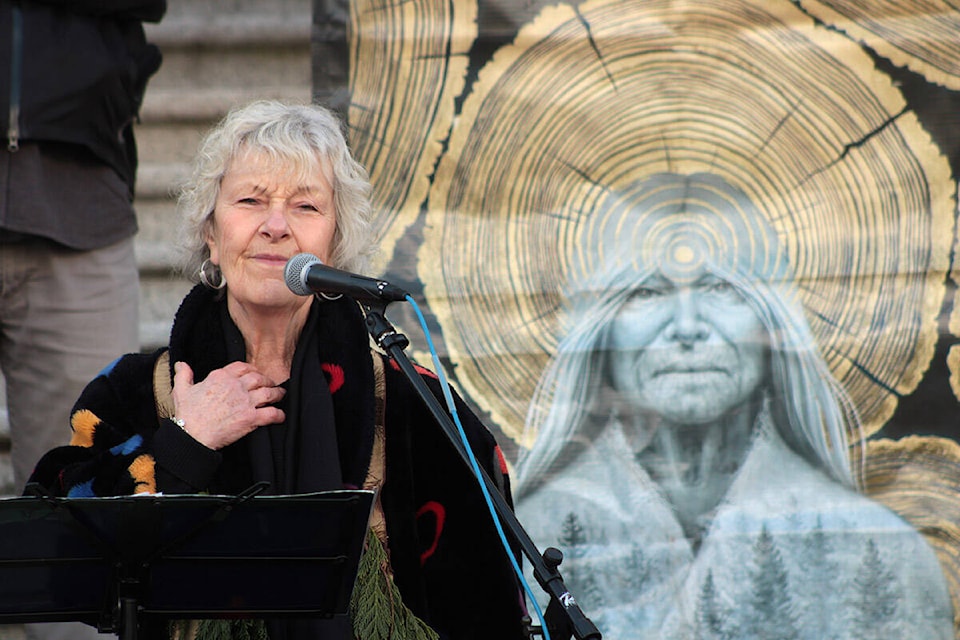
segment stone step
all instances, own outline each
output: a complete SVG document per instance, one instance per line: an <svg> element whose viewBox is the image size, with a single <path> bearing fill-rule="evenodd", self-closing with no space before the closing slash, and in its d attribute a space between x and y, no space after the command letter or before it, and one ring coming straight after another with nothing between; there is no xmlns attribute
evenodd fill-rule
<svg viewBox="0 0 960 640"><path fill-rule="evenodd" d="M163 89L150 93L142 108L140 121L135 128L141 167L153 164L190 163L202 136L233 107L244 104L256 99L272 99L308 103L311 98L310 79L304 79L303 83L271 87L259 87L255 90L236 88L211 88L199 90ZM143 180L151 177L140 174L138 178L138 196L142 195Z"/></svg>
<svg viewBox="0 0 960 640"><path fill-rule="evenodd" d="M168 272L174 267L177 261L176 241L178 236L178 219L175 201L170 200L161 200L137 201L137 210L139 231L135 239L135 244L138 263L141 274Z"/></svg>
<svg viewBox="0 0 960 640"><path fill-rule="evenodd" d="M171 323L180 302L193 285L188 281L171 274L141 275L140 318L140 333L141 351L151 351L168 343Z"/></svg>
<svg viewBox="0 0 960 640"><path fill-rule="evenodd" d="M287 42L281 47L255 42L240 48L218 49L208 52L194 48L163 50L163 62L159 70L150 80L145 97L146 102L156 102L152 93L172 89L179 89L185 91L218 87L232 87L254 94L263 89L288 86L310 86L310 45L308 36Z"/></svg>
<svg viewBox="0 0 960 640"><path fill-rule="evenodd" d="M251 42L261 46L283 47L292 42L308 41L312 26L309 2L292 2L295 6L285 13L259 12L244 11L239 13L220 10L200 18L183 13L170 13L160 24L144 26L149 41L156 44L166 51L201 47L210 49L219 48L238 48L250 46ZM254 2L254 8L259 9L270 3ZM171 7L179 7L180 3L171 3ZM186 6L201 4L187 2ZM307 11L303 12L303 5L307 5Z"/></svg>
<svg viewBox="0 0 960 640"><path fill-rule="evenodd" d="M160 45L170 46L203 43L210 47L224 46L228 44L241 45L252 37L282 42L309 30L312 19L312 0L168 0L166 13L160 24L146 24L145 29L150 40Z"/></svg>
<svg viewBox="0 0 960 640"><path fill-rule="evenodd" d="M256 99L271 99L301 101L308 101L310 97L310 80L299 77L297 82L285 85L261 86L254 90L242 87L206 87L192 88L175 87L151 89L146 97L141 109L140 122L137 126L137 131L164 124L171 124L206 127L220 119L231 107ZM148 152L152 150L148 147L142 151Z"/></svg>
<svg viewBox="0 0 960 640"><path fill-rule="evenodd" d="M135 205L139 208L140 203L158 200L175 200L177 187L185 181L189 173L189 162L167 162L141 161L138 168Z"/></svg>

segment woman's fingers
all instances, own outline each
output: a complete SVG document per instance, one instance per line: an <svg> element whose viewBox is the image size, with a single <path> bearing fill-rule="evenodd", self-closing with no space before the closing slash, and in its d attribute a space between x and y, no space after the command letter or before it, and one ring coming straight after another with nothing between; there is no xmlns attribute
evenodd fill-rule
<svg viewBox="0 0 960 640"><path fill-rule="evenodd" d="M194 384L192 371L186 363L178 362L175 366L174 393L177 415L185 421L187 433L209 448L218 449L234 442L258 427L281 422L286 418L280 409L270 406L283 398L286 391L281 387L275 386L272 380L247 363L235 362L213 371L201 382Z"/></svg>
<svg viewBox="0 0 960 640"><path fill-rule="evenodd" d="M255 423L255 427L260 427L285 422L285 415L283 411L275 407L270 406L266 406L256 409L257 419Z"/></svg>
<svg viewBox="0 0 960 640"><path fill-rule="evenodd" d="M286 392L282 387L268 386L261 386L250 390L249 397L254 406L258 408L279 402L284 396Z"/></svg>
<svg viewBox="0 0 960 640"><path fill-rule="evenodd" d="M174 363L174 386L192 386L194 380L192 368L187 363L180 361Z"/></svg>

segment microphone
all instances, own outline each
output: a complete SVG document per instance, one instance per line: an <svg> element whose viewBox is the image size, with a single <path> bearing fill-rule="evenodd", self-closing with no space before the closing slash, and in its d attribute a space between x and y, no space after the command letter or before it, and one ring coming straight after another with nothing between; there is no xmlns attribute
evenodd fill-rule
<svg viewBox="0 0 960 640"><path fill-rule="evenodd" d="M358 275L324 265L318 257L309 253L301 253L290 258L286 264L284 272L285 281L289 289L297 295L304 296L314 293L341 294L351 297L359 301L373 302L377 301L390 302L405 300L408 294L404 290L385 281Z"/></svg>

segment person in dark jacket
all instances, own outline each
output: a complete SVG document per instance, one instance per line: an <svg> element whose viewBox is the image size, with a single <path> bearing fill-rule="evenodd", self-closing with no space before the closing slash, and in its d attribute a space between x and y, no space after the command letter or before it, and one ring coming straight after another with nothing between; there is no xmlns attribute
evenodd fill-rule
<svg viewBox="0 0 960 640"><path fill-rule="evenodd" d="M0 0L0 132L5 140L0 147L0 371L5 382L16 492L21 490L36 461L47 450L66 441L61 425L68 419L71 404L87 382L119 352L139 349L139 283L133 240L138 226L132 202L137 162L133 128L148 80L162 62L158 48L145 40L142 22L158 22L166 11L166 0ZM28 627L29 638L83 638L76 625L49 624Z"/></svg>
<svg viewBox="0 0 960 640"><path fill-rule="evenodd" d="M271 639L368 638L361 630L372 616L384 616L399 638L489 639L508 640L523 638L521 595L506 552L501 546L478 484L393 360L370 345L360 305L346 297L294 295L284 280L286 262L295 255L311 252L329 266L363 272L374 249L367 174L350 156L338 119L324 107L259 101L232 111L200 146L192 178L181 195L186 269L200 281L182 302L173 324L169 346L155 353L124 355L88 385L73 409L71 445L55 449L42 458L32 479L57 496L110 496L141 493L235 495L264 480L277 495L362 487L378 491L367 544L387 553L384 570L401 597L386 610L370 611L358 606L351 620L266 620L263 627ZM506 466L492 435L457 397L458 411L477 459L509 500ZM442 394L435 375L423 368L419 372L439 398ZM373 586L357 582L353 599L363 598Z"/></svg>

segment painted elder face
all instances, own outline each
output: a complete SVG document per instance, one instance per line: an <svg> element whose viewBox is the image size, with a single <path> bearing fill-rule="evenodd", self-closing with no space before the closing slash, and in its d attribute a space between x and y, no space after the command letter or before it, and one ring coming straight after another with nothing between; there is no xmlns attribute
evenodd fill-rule
<svg viewBox="0 0 960 640"><path fill-rule="evenodd" d="M730 284L705 271L677 276L661 270L635 290L613 321L608 342L611 382L619 398L643 413L652 413L673 424L693 425L710 423L743 406L767 375L767 347L766 330L754 310Z"/></svg>

